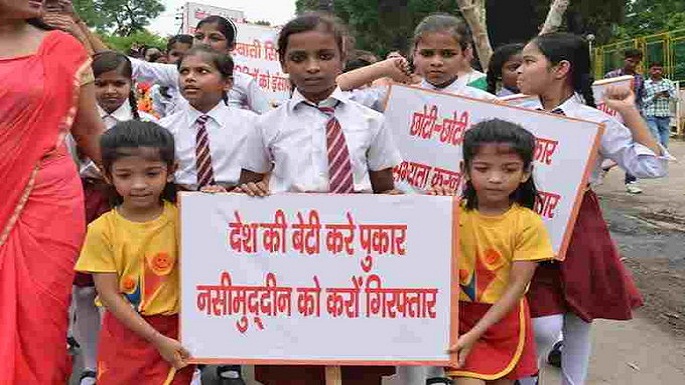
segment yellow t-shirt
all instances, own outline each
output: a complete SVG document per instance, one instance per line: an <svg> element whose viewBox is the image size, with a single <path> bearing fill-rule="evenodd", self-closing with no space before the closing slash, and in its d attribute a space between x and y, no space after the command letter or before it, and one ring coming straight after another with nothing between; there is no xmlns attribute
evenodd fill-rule
<svg viewBox="0 0 685 385"><path fill-rule="evenodd" d="M165 201L163 213L157 218L148 222L133 222L120 215L116 209L106 213L89 225L84 245L75 268L78 271L92 273L116 273L119 278L119 287L122 294L135 308L142 315L169 315L178 313L180 296L179 275L177 264L178 250L177 236L178 232L178 216L177 207Z"/></svg>
<svg viewBox="0 0 685 385"><path fill-rule="evenodd" d="M503 294L509 282L509 276L513 261L541 261L553 258L554 254L549 236L541 218L532 210L514 204L507 212L499 216L484 216L476 210L467 210L463 204L460 210L460 239L461 253L459 263L459 273L461 290L460 297L461 301L495 304Z"/></svg>

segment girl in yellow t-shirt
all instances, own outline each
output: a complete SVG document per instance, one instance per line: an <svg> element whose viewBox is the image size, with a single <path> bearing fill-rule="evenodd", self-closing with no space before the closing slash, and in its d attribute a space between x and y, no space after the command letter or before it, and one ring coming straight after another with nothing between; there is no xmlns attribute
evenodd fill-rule
<svg viewBox="0 0 685 385"><path fill-rule="evenodd" d="M529 311L524 296L538 262L552 258L554 254L549 237L541 219L533 210L538 195L532 175L532 166L535 137L520 126L506 121L495 119L477 124L466 133L463 146L463 162L461 166L466 180L460 212L460 250L459 270L460 280L459 337L457 343L449 349L458 356L458 366L447 370L448 375L456 379L456 384L512 384L516 379L537 373L535 349ZM455 193L439 186L430 192L436 195L449 195Z"/></svg>
<svg viewBox="0 0 685 385"><path fill-rule="evenodd" d="M178 252L178 215L174 203L175 187L172 183L175 157L173 136L165 129L152 122L128 121L117 124L102 136L101 145L104 174L116 191L115 207L90 224L76 270L93 274L100 302L106 310L100 335L97 370L97 384L102 385L136 385L141 382L152 385L163 384L186 385L190 383L193 371L186 363L189 354L178 341L179 277L177 260Z"/></svg>

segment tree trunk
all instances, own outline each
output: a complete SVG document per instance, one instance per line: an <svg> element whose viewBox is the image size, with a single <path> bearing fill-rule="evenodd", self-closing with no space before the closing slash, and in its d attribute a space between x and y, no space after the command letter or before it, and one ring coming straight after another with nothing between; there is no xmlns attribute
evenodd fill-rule
<svg viewBox="0 0 685 385"><path fill-rule="evenodd" d="M568 7L571 0L552 0L551 6L545 22L540 32L540 35L547 33L554 32L558 30L562 23L564 14Z"/></svg>
<svg viewBox="0 0 685 385"><path fill-rule="evenodd" d="M461 13L469 26L473 36L475 48L479 58L481 65L484 70L488 68L489 61L492 54L492 49L489 38L486 25L485 8L485 0L457 0Z"/></svg>

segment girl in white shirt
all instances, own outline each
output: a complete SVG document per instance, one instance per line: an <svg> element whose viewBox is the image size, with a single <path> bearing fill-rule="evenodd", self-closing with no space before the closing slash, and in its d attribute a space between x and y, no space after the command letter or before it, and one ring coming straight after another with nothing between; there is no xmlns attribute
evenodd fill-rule
<svg viewBox="0 0 685 385"><path fill-rule="evenodd" d="M293 19L282 28L278 42L279 55L284 72L288 73L296 89L290 99L276 109L261 116L244 152L243 170L241 177L241 190L251 195L264 196L270 193L293 192L346 193L359 192L388 193L394 189L392 168L400 163L401 159L381 114L350 100L336 85L336 77L341 73L344 61L344 34L341 27L332 19L316 14L308 14ZM296 383L304 385L317 385L323 383L324 370L321 365L256 367L256 379L264 384L281 385ZM380 383L380 376L394 373L394 367L366 367L344 366L342 370L343 384L375 385ZM271 176L267 183L264 176L270 172Z"/></svg>
<svg viewBox="0 0 685 385"><path fill-rule="evenodd" d="M483 90L469 86L464 82L460 81L459 73L471 42L470 34L465 23L455 16L444 14L434 14L423 19L415 29L413 43L413 62L416 73L424 79L417 86L426 89L487 100L496 100L495 96ZM391 66L383 66L382 62L375 65L362 68L341 75L338 79L338 83L342 89L347 91L352 90L351 98L358 101L368 107L380 110L387 95L388 87L383 86L367 88L362 90L357 89L382 77L398 78L395 74L397 70ZM386 73L377 70L387 69Z"/></svg>
<svg viewBox="0 0 685 385"><path fill-rule="evenodd" d="M95 81L95 90L99 113L107 130L120 122L132 120L156 121L153 116L137 111L137 102L133 91L132 68L129 59L122 54L111 51L106 51L95 55L92 64ZM74 281L73 298L75 317L73 328L74 336L81 348L84 365L80 385L89 385L95 382L97 363L97 343L100 326L100 314L94 303L96 294L92 276L84 273L77 273ZM86 217L88 224L111 209L106 192L107 186L95 164L88 159L79 159L80 172L83 183L86 208Z"/></svg>
<svg viewBox="0 0 685 385"><path fill-rule="evenodd" d="M152 63L137 59L131 58L133 66L133 76L138 81L151 82L163 87L169 87L168 93L172 98L174 107L167 112L172 113L187 105L187 101L182 97L179 91L178 74L177 66L172 64ZM200 21L196 27L194 45L207 45L218 51L229 54L235 48L237 32L235 24L228 19L216 15L212 15ZM271 109L267 96L252 76L237 71L233 76L233 85L228 95L229 102L239 107L249 109L257 113L263 113Z"/></svg>
<svg viewBox="0 0 685 385"><path fill-rule="evenodd" d="M253 112L235 107L228 102L228 93L232 87L234 63L230 55L214 50L207 46L202 45L191 48L184 56L179 65L179 78L180 92L188 102L175 113L162 119L159 124L166 128L174 135L177 159L179 163L175 176L175 183L186 190L195 190L216 191L231 190L238 182L241 170L241 157L248 134L254 127L257 115ZM211 180L202 180L203 165L198 162L198 133L204 129L207 134Z"/></svg>
<svg viewBox="0 0 685 385"><path fill-rule="evenodd" d="M563 330L564 339L561 351L562 383L566 385L580 385L585 383L590 355L590 328L592 320L597 318L624 320L632 318L631 310L641 305L642 300L633 282L620 260L618 250L611 238L594 192L588 188L583 198L564 261L541 264L537 269L528 294L533 319L539 359L546 355ZM587 43L580 37L566 33L552 33L538 36L525 46L522 53L523 63L518 70L519 75L518 84L522 93L539 97L538 103L529 107L604 124L605 128L600 144L599 155L590 181L598 180L603 158L611 159L627 171L641 178L663 177L667 170L667 154L651 135L634 102L635 97L629 89L610 89L604 96L608 107L619 112L625 121L625 126L607 114L596 109L593 95L590 59ZM523 383L533 384L535 380L527 380Z"/></svg>

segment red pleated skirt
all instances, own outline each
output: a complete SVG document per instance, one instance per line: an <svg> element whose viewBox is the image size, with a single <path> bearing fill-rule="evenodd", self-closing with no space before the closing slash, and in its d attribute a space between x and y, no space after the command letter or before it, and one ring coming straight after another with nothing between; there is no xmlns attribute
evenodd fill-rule
<svg viewBox="0 0 685 385"><path fill-rule="evenodd" d="M597 319L627 320L632 318L632 310L642 305L643 301L629 273L621 261L618 249L611 237L606 223L602 215L597 195L589 189L584 195L564 262L548 262L540 264L532 280L527 296L533 318L570 312L587 322Z"/></svg>
<svg viewBox="0 0 685 385"><path fill-rule="evenodd" d="M99 339L97 381L97 385L187 385L191 382L194 369L193 365L188 366L172 374L172 368L169 363L162 358L155 347L127 328L108 311L104 317ZM170 338L178 339L178 315L171 316L158 315L142 317L160 333Z"/></svg>
<svg viewBox="0 0 685 385"><path fill-rule="evenodd" d="M524 299L501 320L486 331L474 345L465 362L465 366L459 369L446 368L446 372L449 377L459 377L476 378L488 381L504 378L514 380L521 378L533 376L538 372L536 357L534 337L529 309L525 299ZM493 305L487 304L460 301L459 318L460 333L464 334L473 328L483 317Z"/></svg>

